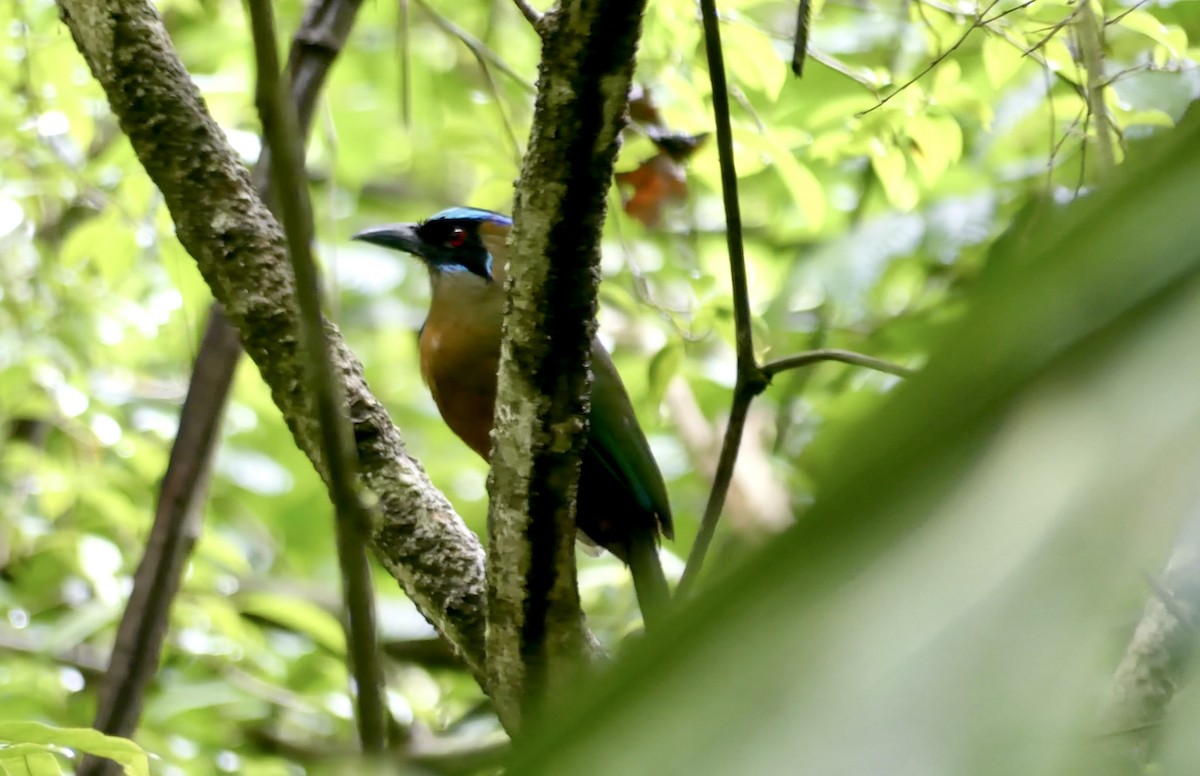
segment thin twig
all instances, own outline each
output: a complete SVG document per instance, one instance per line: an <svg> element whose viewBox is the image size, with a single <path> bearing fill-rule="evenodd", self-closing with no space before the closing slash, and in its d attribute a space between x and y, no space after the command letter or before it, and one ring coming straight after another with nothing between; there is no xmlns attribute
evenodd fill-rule
<svg viewBox="0 0 1200 776"><path fill-rule="evenodd" d="M1003 25L994 25L989 23L1006 15L1002 13L986 21L982 27L984 31L997 37L1021 52L1022 56L1032 59L1044 69L1051 70L1045 58L1037 53L1075 14L1073 10L1065 19L1045 28L1050 33L1033 45L1027 47L1025 43L1014 38ZM960 10L933 0L919 0L917 8L927 7L956 18L962 15ZM1054 77L1083 96L1083 89L1062 74L1054 71Z"/></svg>
<svg viewBox="0 0 1200 776"><path fill-rule="evenodd" d="M873 112L907 89L934 69L955 51L964 44L974 30L984 25L983 16L998 4L999 0L993 0L990 4L981 11L973 22L954 44L932 60L919 72L892 92L884 97L874 106L856 114L860 117Z"/></svg>
<svg viewBox="0 0 1200 776"><path fill-rule="evenodd" d="M457 38L472 51L476 57L488 61L501 72L517 83L522 89L531 94L536 94L535 86L519 74L496 53L482 42L428 5L424 0L414 0L437 26L447 33Z"/></svg>
<svg viewBox="0 0 1200 776"><path fill-rule="evenodd" d="M748 288L742 239L742 229L733 146L728 89L719 34L719 27L714 0L701 0L707 58L712 86L717 142L726 222L727 248L729 252L736 335L736 343L739 373L745 370L757 371L754 359Z"/></svg>
<svg viewBox="0 0 1200 776"><path fill-rule="evenodd" d="M712 89L720 170L721 175L733 296L737 358L737 375L732 406L714 481L700 526L675 596L682 599L694 583L702 567L728 493L750 403L769 383L755 361L737 184L737 175L734 160L729 100L715 0L700 0L705 46Z"/></svg>
<svg viewBox="0 0 1200 776"><path fill-rule="evenodd" d="M750 405L756 394L742 385L735 389L729 418L725 431L712 487L701 524L675 594L678 600L684 599L697 579L712 541L732 478Z"/></svg>
<svg viewBox="0 0 1200 776"><path fill-rule="evenodd" d="M412 69L410 40L411 24L411 17L409 0L400 0L399 11L397 21L397 51L400 62L400 93L402 122L405 129L410 129L412 124L412 117L411 113L412 103L411 74Z"/></svg>
<svg viewBox="0 0 1200 776"><path fill-rule="evenodd" d="M523 155L522 149L513 124L504 108L504 102L495 78L492 73L487 59L475 48L469 48L479 65L487 83L488 89L496 106L498 114L505 129L507 138L511 146L514 157L514 163L519 168Z"/></svg>
<svg viewBox="0 0 1200 776"><path fill-rule="evenodd" d="M934 47L940 54L942 45L941 35L930 19L926 14L926 7L927 3L918 1L914 4L914 8L917 14L925 26L925 32L934 40Z"/></svg>
<svg viewBox="0 0 1200 776"><path fill-rule="evenodd" d="M194 362L188 392L180 412L178 433L172 446L146 548L137 571L97 701L93 727L111 735L130 736L136 729L143 697L160 656L172 600L190 555L194 532L199 532L207 470L210 466L233 374L242 353L237 331L214 302ZM293 40L288 66L293 100L306 135L320 88L350 31L361 0L317 0L309 6ZM81 776L116 774L118 767L110 760L87 756L79 766ZM264 145L254 176L259 193L270 200L270 182L266 171L270 155ZM100 153L117 134L93 143L88 155Z"/></svg>
<svg viewBox="0 0 1200 776"><path fill-rule="evenodd" d="M1038 0L1025 0L1023 2L999 12L995 16L985 19L982 18L984 12L980 14L980 25L985 27L995 22L1016 12L1024 9L1034 4Z"/></svg>
<svg viewBox="0 0 1200 776"><path fill-rule="evenodd" d="M1077 10L1077 41L1087 77L1087 101L1090 113L1094 117L1098 151L1098 165L1100 177L1104 179L1115 164L1115 158L1110 131L1111 122L1104 96L1105 91L1103 66L1104 54L1104 44L1103 31L1089 2L1083 2Z"/></svg>
<svg viewBox="0 0 1200 776"><path fill-rule="evenodd" d="M1149 3L1150 0L1140 0L1132 6L1126 9L1122 12L1111 18L1105 20L1104 25L1105 27L1118 23L1131 13L1142 8L1144 6Z"/></svg>
<svg viewBox="0 0 1200 776"><path fill-rule="evenodd" d="M1031 46L1024 50L1025 55L1028 56L1041 49L1063 29L1073 21L1080 9L1077 6L1071 13L1048 28L1046 34Z"/></svg>
<svg viewBox="0 0 1200 776"><path fill-rule="evenodd" d="M543 15L529 4L526 0L513 0L513 2L527 20L540 35L542 34L543 19Z"/></svg>
<svg viewBox="0 0 1200 776"><path fill-rule="evenodd" d="M859 366L899 377L909 377L915 374L914 370L880 359L855 352L836 349L815 349L766 363L760 369L769 379L782 372L826 361L834 361Z"/></svg>
<svg viewBox="0 0 1200 776"><path fill-rule="evenodd" d="M257 101L265 136L273 152L271 171L297 286L297 296L302 318L302 336L315 391L324 460L337 514L336 529L339 560L343 575L344 601L348 618L348 650L356 687L359 733L364 752L381 752L387 744L382 672L376 641L372 579L365 544L371 532L371 515L360 498L355 475L356 451L348 422L342 412L344 402L332 373L329 348L320 308L319 281L311 251L312 222L296 115L281 86L271 0L252 0L248 5L257 64Z"/></svg>

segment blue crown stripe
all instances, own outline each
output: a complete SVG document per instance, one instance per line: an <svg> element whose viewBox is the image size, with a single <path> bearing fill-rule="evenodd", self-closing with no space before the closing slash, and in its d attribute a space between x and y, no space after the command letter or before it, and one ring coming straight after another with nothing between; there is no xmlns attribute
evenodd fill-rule
<svg viewBox="0 0 1200 776"><path fill-rule="evenodd" d="M489 221L511 226L512 222L510 218L502 214L486 210L461 206L446 209L435 214L428 219L429 221L450 220L470 220Z"/></svg>

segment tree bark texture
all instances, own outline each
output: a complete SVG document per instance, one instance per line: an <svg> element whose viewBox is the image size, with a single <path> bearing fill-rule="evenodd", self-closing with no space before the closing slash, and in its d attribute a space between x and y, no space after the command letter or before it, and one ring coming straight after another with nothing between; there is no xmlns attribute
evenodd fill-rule
<svg viewBox="0 0 1200 776"><path fill-rule="evenodd" d="M599 243L605 212L605 202L625 114L645 0L565 0L537 25L544 42L532 132L516 195L504 337L500 360L490 495L488 575L489 623L487 649L491 682L519 692L521 704L506 713L524 715L569 680L592 649L579 606L574 560L574 507L591 377L588 370L599 279Z"/></svg>
<svg viewBox="0 0 1200 776"><path fill-rule="evenodd" d="M1155 749L1172 700L1186 682L1192 665L1200 619L1200 518L1200 514L1193 516L1182 532L1166 568L1155 584L1155 591L1146 604L1141 618L1112 679L1104 712L1104 730L1114 765L1112 772L1141 774L1155 758Z"/></svg>
<svg viewBox="0 0 1200 776"><path fill-rule="evenodd" d="M162 193L181 240L238 332L245 350L258 367L297 442L326 480L312 390L306 379L306 363L298 348L300 323L293 280L280 227L254 191L249 174L228 145L172 47L158 13L145 0L59 0L61 16L107 97L139 160ZM373 545L380 559L427 618L452 645L489 694L485 667L485 601L484 556L479 542L406 451L397 429L365 384L361 366L332 325L327 325L333 369L342 383L354 431L363 482L378 498L383 520L373 530Z"/></svg>

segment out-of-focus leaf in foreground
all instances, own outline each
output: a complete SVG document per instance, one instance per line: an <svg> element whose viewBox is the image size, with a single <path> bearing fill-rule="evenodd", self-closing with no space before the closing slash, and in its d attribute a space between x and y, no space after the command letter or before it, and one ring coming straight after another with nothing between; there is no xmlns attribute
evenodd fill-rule
<svg viewBox="0 0 1200 776"><path fill-rule="evenodd" d="M1096 773L1103 737L1097 709L1152 573L1164 562L1179 521L1200 494L1200 253L1196 203L1200 202L1200 112L1194 109L1176 130L1130 153L1129 162L1098 191L1064 208L1034 208L998 246L961 325L936 349L925 371L896 389L876 414L843 435L813 507L794 528L687 608L673 628L641 643L581 700L560 712L518 752L514 773L592 774L1070 774Z"/></svg>

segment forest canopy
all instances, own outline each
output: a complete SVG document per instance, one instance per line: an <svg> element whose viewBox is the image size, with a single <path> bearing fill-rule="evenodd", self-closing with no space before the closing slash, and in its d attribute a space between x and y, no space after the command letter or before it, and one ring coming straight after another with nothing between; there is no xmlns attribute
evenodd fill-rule
<svg viewBox="0 0 1200 776"><path fill-rule="evenodd" d="M1031 2L812 2L802 77L794 75L799 11L794 3L729 0L716 8L728 86L714 89L699 6L680 0L646 4L612 182L604 173L597 336L612 355L668 489L676 530L660 557L673 584L684 574L718 475L724 436L751 358L761 383L744 393L743 435L708 559L693 569L668 631L646 634L628 570L617 558L580 549L575 558L588 652L612 657L612 670L584 679L511 750L512 722L481 656L483 564L478 540L488 538L488 467L447 428L418 373L418 334L429 306L430 276L418 261L350 239L368 226L420 220L460 204L511 214L537 133L538 87L565 71L546 35L598 6L571 1L547 15L510 1L358 3L272 4L281 61L305 51L314 76L302 170L326 314L345 340L332 354L347 394L368 509L390 515L407 497L454 559L397 560L377 534L371 569L391 761L416 773L785 773L1192 772L1196 707L1183 686L1199 592L1188 520L1196 509L1198 249L1191 229L1200 195L1200 2ZM109 88L140 68L120 58L154 37L115 43L115 70L97 79L95 54L81 55L79 10L142 2L8 3L0 107L0 536L0 768L7 773L63 773L85 753L113 758L130 773L298 773L356 766L362 693L353 693L334 506L304 447L319 424L298 425L263 356L303 340L298 331L246 333L244 309L225 304L237 329L211 339L214 290L252 306L286 287L237 285L238 273L188 252L221 228L173 198L145 150L193 143L181 113L135 127ZM264 155L260 52L245 4L223 0L163 0L155 5L167 37L242 173ZM162 515L169 510L185 403L225 393L202 353L237 353L237 333L246 347L226 401L192 411L213 420L214 459L197 459L175 538L181 577L136 701L122 701L109 661ZM722 151L732 151L744 261L731 260ZM369 451L387 448L404 475L395 491L375 480ZM274 234L255 262L286 253L280 228L263 220L223 235ZM267 212L257 201L226 201L233 218ZM720 102L727 99L731 146L719 143ZM211 162L210 146L195 143L195 176Z"/></svg>

